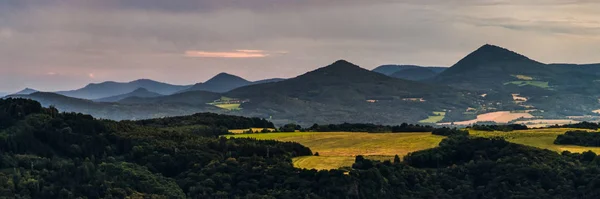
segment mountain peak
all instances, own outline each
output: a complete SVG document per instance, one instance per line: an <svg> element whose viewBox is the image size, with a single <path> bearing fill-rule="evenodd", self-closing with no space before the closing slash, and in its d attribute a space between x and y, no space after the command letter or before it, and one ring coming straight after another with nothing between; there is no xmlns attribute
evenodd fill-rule
<svg viewBox="0 0 600 199"><path fill-rule="evenodd" d="M135 89L137 90L132 91L132 93L143 92L150 92L148 89L140 87L140 88Z"/></svg>
<svg viewBox="0 0 600 199"><path fill-rule="evenodd" d="M507 61L530 60L529 58L525 56L505 48L498 46L490 44L485 44L467 56L466 58L473 56L480 56L489 60L486 61L503 61L501 60Z"/></svg>
<svg viewBox="0 0 600 199"><path fill-rule="evenodd" d="M14 95L28 95L33 93L40 92L37 90L29 88L26 88L18 92L13 94Z"/></svg>
<svg viewBox="0 0 600 199"><path fill-rule="evenodd" d="M205 82L205 84L208 83L219 83L235 81L238 82L248 82L248 83L250 82L238 76L223 72L218 74L217 75Z"/></svg>
<svg viewBox="0 0 600 199"><path fill-rule="evenodd" d="M321 70L333 70L337 71L346 70L351 70L360 69L360 67L352 63L345 60L339 60L325 67L321 68Z"/></svg>

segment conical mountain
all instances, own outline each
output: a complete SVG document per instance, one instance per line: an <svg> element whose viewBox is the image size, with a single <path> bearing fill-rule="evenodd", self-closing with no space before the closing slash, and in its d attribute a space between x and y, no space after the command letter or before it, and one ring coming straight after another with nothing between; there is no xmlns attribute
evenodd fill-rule
<svg viewBox="0 0 600 199"><path fill-rule="evenodd" d="M152 92L145 88L139 88L129 93L103 98L97 99L93 101L100 102L115 102L131 97L147 98L158 97L163 95L153 92Z"/></svg>
<svg viewBox="0 0 600 199"><path fill-rule="evenodd" d="M392 124L396 124L404 122L415 122L425 118L430 111L441 109L451 109L468 104L467 99L469 94L444 86L438 86L412 81L393 78L379 73L370 71L342 59L334 63L291 79L273 83L248 86L236 89L224 94L224 96L250 100L250 102L242 105L243 111L260 116L270 116L289 119L302 123L315 123L360 122L362 118L370 118L370 121Z"/></svg>
<svg viewBox="0 0 600 199"><path fill-rule="evenodd" d="M189 88L179 93L193 91L204 91L215 92L220 93L229 91L233 89L245 86L252 84L253 83L249 81L237 76L226 73L220 73L207 81L203 83L198 83Z"/></svg>
<svg viewBox="0 0 600 199"><path fill-rule="evenodd" d="M516 52L494 45L486 44L468 55L462 59L457 63L435 77L434 81L462 88L482 90L489 89L498 89L508 82L518 80L517 76L536 78L540 78L553 75L553 72L547 68L545 64L538 62Z"/></svg>

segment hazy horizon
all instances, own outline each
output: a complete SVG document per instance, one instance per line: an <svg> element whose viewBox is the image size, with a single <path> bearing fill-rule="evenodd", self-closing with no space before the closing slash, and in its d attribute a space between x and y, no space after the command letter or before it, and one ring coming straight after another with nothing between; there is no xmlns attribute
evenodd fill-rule
<svg viewBox="0 0 600 199"><path fill-rule="evenodd" d="M434 66L451 66L472 51L487 43L504 47L545 63L599 63L596 52L600 52L600 2L584 0L535 0L523 1L501 0L426 0L379 1L339 0L328 1L258 0L241 2L234 0L184 0L173 2L157 0L114 0L98 1L76 0L24 0L18 1L0 0L0 81L0 92L15 92L27 87L47 91L79 89L87 84L108 81L126 82L138 79L148 79L180 85L186 85L202 82L221 72L229 73L251 80L293 77L329 64L339 59L345 59L369 70L384 64L403 64Z"/></svg>

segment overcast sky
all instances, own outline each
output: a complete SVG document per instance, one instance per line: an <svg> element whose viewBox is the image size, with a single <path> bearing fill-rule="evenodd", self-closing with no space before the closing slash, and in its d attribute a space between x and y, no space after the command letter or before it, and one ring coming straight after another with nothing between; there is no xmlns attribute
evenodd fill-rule
<svg viewBox="0 0 600 199"><path fill-rule="evenodd" d="M80 88L90 82L115 81L128 81L145 78L177 84L191 84L204 81L220 72L227 72L252 80L276 77L292 77L329 64L339 59L345 59L368 69L384 64L411 64L437 66L450 66L470 52L487 43L503 46L543 62L600 63L600 1L594 0L349 0L94 0L0 0L0 91L12 92L27 87L48 91Z"/></svg>

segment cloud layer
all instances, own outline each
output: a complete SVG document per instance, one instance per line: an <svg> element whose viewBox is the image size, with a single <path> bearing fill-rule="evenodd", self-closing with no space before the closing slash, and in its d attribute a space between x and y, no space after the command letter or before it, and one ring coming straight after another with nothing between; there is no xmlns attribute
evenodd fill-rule
<svg viewBox="0 0 600 199"><path fill-rule="evenodd" d="M590 0L386 0L373 1L351 0L182 0L174 1L152 0L18 0L0 0L0 82L0 91L13 91L26 87L44 90L74 89L88 83L107 80L128 81L140 78L148 78L180 84L190 84L203 81L220 72L229 72L253 80L274 77L291 77L328 64L339 59L346 59L368 68L390 63L450 66L471 51L486 43L501 45L544 62L572 62L577 63L600 62L596 55L600 50L600 3Z"/></svg>

